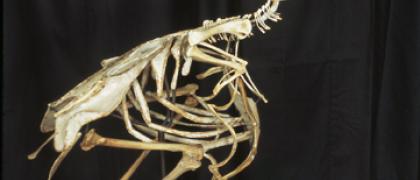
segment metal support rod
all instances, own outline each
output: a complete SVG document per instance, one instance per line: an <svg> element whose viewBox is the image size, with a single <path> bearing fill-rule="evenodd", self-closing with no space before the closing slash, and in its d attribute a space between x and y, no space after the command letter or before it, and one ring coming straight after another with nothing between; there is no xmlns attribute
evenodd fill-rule
<svg viewBox="0 0 420 180"><path fill-rule="evenodd" d="M173 104L177 103L176 102L176 92L175 90L171 90L168 82L166 78L165 78L164 82L165 86L165 90L168 97ZM166 120L162 122L162 126L163 125L168 127L172 125L174 116L174 112L168 109L167 108L166 115ZM164 178L166 175L166 163L165 152L160 150L161 173L162 178ZM165 138L165 134L163 132L159 132L158 135L158 140L159 142L163 142Z"/></svg>

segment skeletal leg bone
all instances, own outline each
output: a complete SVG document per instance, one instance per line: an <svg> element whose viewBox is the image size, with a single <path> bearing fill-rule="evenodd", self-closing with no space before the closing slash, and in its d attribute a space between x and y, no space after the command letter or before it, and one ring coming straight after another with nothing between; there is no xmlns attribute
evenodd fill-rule
<svg viewBox="0 0 420 180"><path fill-rule="evenodd" d="M152 151L143 151L141 154L136 160L130 167L127 171L121 178L121 180L126 180L130 179L130 178L134 173L136 170L144 160L149 154Z"/></svg>
<svg viewBox="0 0 420 180"><path fill-rule="evenodd" d="M82 149L86 151L90 150L96 146L102 146L118 148L126 149L141 150L157 150L175 152L182 152L183 156L176 167L163 179L175 179L184 173L188 171L192 171L196 169L201 166L201 160L203 157L203 151L202 147L195 145L172 144L168 143L160 143L156 142L150 143L140 142L125 140L109 138L103 137L98 134L92 129L85 136L81 144Z"/></svg>

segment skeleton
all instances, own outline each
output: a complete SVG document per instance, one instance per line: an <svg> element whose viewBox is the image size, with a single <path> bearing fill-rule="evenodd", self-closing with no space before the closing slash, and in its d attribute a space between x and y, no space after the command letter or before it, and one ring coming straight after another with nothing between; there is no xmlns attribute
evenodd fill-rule
<svg viewBox="0 0 420 180"><path fill-rule="evenodd" d="M204 21L202 27L183 31L157 38L142 44L122 55L101 61L102 69L82 82L58 100L50 103L41 123L41 129L42 133L55 132L36 151L27 157L32 160L49 141L53 140L55 150L61 153L53 164L49 174L50 180L62 161L82 135L80 131L83 126L112 114L123 120L127 130L137 141L110 138L99 135L92 129L84 135L81 145L82 149L87 151L97 146L143 150L139 157L121 179L128 179L151 151L163 151L182 152L182 157L176 167L163 179L175 179L184 173L199 168L203 159L210 160L209 169L215 179L229 179L245 169L253 160L256 155L260 131L259 124L259 117L255 101L247 96L247 90L267 103L266 98L261 94L252 81L246 69L247 62L238 56L239 41L252 36L252 28L256 26L263 33L271 28L265 22L271 20L276 22L281 19L277 11L279 0L268 0L259 10L252 14L213 21ZM179 71L184 76L189 76L192 62L204 63L214 66L196 76L200 81L220 73L221 77L209 95L201 97L196 93L199 88L197 84L188 84L182 87L178 87ZM249 140L251 146L249 154L240 165L225 175L220 173L219 169L227 164L235 154L238 143ZM224 146L232 146L229 155L223 161L218 161L211 155L209 151ZM216 105L212 101L223 89L227 89L231 97L226 104ZM171 55L176 65L169 84L166 75L168 60ZM166 116L149 108L150 103L157 103L162 105L171 112ZM142 123L130 114L129 109L134 109L141 114ZM225 51L214 45L219 41L224 41L227 45ZM151 91L147 89L150 79L155 80L155 90ZM234 107L237 111L237 117L226 112ZM185 98L185 103L177 103L175 99L181 97ZM160 133L166 133L162 141L157 140Z"/></svg>

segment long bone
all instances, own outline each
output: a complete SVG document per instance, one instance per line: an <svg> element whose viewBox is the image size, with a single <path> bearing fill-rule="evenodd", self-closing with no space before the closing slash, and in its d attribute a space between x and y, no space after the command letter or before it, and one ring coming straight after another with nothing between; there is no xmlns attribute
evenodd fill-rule
<svg viewBox="0 0 420 180"><path fill-rule="evenodd" d="M195 145L172 144L170 143L161 143L157 142L153 143L148 143L118 139L108 138L103 137L98 134L92 129L85 136L81 144L82 149L86 151L90 150L96 146L104 146L122 148L126 149L141 150L157 150L175 152L182 152L183 156L176 166L164 179L170 180L171 179L175 179L184 173L188 171L192 171L196 169L201 166L201 160L203 157L203 151L202 147Z"/></svg>
<svg viewBox="0 0 420 180"><path fill-rule="evenodd" d="M151 151L149 150L145 151L142 151L142 153L140 155L135 161L121 178L121 180L126 180L130 179L130 178L141 164L144 160L148 156Z"/></svg>

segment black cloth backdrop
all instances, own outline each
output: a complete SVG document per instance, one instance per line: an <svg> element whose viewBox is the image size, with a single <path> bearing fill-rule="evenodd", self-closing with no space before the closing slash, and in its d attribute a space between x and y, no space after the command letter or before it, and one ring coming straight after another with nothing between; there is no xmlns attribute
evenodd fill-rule
<svg viewBox="0 0 420 180"><path fill-rule="evenodd" d="M318 0L314 1L290 0L281 4L280 11L285 19L282 23L272 24L272 30L265 35L259 34L242 43L241 56L249 61L249 69L256 83L269 99L269 104L259 104L262 123L262 133L259 151L254 163L234 179L346 180L419 180L420 72L420 1L384 0ZM4 42L2 157L3 179L46 179L49 168L56 156L51 145L46 148L35 161L28 161L25 156L35 149L47 136L39 132L39 124L48 103L58 98L79 82L100 68L99 60L120 54L144 41L180 30L199 26L203 20L251 12L257 9L265 0L252 1L238 0L150 0L146 1L90 0L38 1L6 0L4 4ZM77 145L57 172L55 179L118 179L140 153L135 151L100 148L84 153ZM159 153L152 153L135 175L136 178L155 179L160 178ZM121 122L114 120L106 120L95 123L100 132L116 137L128 137ZM184 175L181 179L210 179L205 163L199 170ZM168 158L168 166L172 166L177 156ZM239 156L230 167L240 162ZM245 156L245 150L240 153Z"/></svg>

